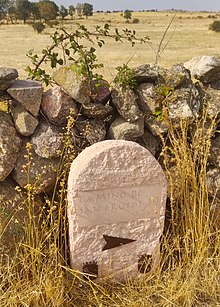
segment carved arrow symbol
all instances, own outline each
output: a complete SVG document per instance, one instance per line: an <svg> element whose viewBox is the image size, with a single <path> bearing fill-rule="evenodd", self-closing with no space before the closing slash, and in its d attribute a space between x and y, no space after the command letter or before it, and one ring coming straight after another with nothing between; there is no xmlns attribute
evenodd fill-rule
<svg viewBox="0 0 220 307"><path fill-rule="evenodd" d="M103 235L104 240L105 238L106 243L102 250L102 251L110 249L124 245L132 242L136 241L136 240L124 238L108 236L107 235Z"/></svg>

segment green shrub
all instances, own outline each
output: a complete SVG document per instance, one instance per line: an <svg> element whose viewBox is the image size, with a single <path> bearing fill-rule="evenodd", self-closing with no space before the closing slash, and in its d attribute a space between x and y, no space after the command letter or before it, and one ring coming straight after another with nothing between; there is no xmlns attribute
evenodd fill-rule
<svg viewBox="0 0 220 307"><path fill-rule="evenodd" d="M133 24L137 24L141 21L137 18L134 18L132 21Z"/></svg>
<svg viewBox="0 0 220 307"><path fill-rule="evenodd" d="M114 82L115 84L120 86L124 88L133 89L137 84L135 77L135 74L133 69L128 67L128 65L127 64L123 64L123 65L116 68L116 69L118 72L114 80Z"/></svg>
<svg viewBox="0 0 220 307"><path fill-rule="evenodd" d="M42 33L44 31L45 27L45 25L41 22L36 22L32 24L32 26L35 32L36 31L38 33Z"/></svg>
<svg viewBox="0 0 220 307"><path fill-rule="evenodd" d="M215 20L211 25L210 23L209 29L216 32L220 32L220 20Z"/></svg>

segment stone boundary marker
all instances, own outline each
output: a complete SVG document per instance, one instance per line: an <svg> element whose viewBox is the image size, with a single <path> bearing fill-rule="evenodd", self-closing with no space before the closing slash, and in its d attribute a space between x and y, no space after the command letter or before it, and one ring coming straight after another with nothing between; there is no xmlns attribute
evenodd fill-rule
<svg viewBox="0 0 220 307"><path fill-rule="evenodd" d="M93 145L85 149L72 163L68 181L68 208L70 259L72 269L93 275L89 278L95 278L99 280L105 278L115 281L124 281L129 278L136 278L150 271L158 259L160 240L164 225L167 184L162 168L149 151L136 143L130 141L114 140L107 140Z"/></svg>

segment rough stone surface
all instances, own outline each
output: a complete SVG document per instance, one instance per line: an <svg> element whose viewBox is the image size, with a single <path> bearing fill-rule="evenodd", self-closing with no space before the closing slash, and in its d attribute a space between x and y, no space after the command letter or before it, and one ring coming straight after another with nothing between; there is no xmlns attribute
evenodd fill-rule
<svg viewBox="0 0 220 307"><path fill-rule="evenodd" d="M157 93L155 85L152 83L143 83L137 87L137 93L139 97L138 104L141 110L147 115L151 115L155 113L158 109L161 109L161 100Z"/></svg>
<svg viewBox="0 0 220 307"><path fill-rule="evenodd" d="M220 79L220 59L217 58L213 56L198 56L200 57L195 57L189 61L185 62L184 65L186 68L190 70L192 76L197 79L204 83L215 81L219 79Z"/></svg>
<svg viewBox="0 0 220 307"><path fill-rule="evenodd" d="M103 121L96 119L91 119L89 120L76 122L76 126L79 132L79 137L80 139L84 139L91 145L101 141L105 140L106 134L105 124Z"/></svg>
<svg viewBox="0 0 220 307"><path fill-rule="evenodd" d="M136 139L144 134L144 119L142 118L134 122L129 122L125 120L121 117L118 117L111 125L108 132L108 137L109 139L122 140L128 140L132 141Z"/></svg>
<svg viewBox="0 0 220 307"><path fill-rule="evenodd" d="M171 70L166 73L164 77L165 79L165 83L168 87L172 88L185 87L190 87L192 84L191 78L189 70L184 67L183 64L176 64L172 66Z"/></svg>
<svg viewBox="0 0 220 307"><path fill-rule="evenodd" d="M89 84L88 79L87 79L81 75L77 74L71 67L65 66L61 67L55 71L53 75L53 79L57 84L63 88L65 92L78 102L83 104L84 103L89 103L90 101L91 87Z"/></svg>
<svg viewBox="0 0 220 307"><path fill-rule="evenodd" d="M95 267L98 279L110 278L114 281L122 281L142 276L144 272L140 268L143 259L152 259L152 263L145 265L146 273L157 263L159 253L160 237L163 231L166 197L166 180L163 172L159 164L150 153L150 152L136 143L124 141L103 141L87 148L73 161L68 181L68 212L70 253L71 265L74 270L88 272ZM118 243L119 238L130 239L129 244L122 244ZM108 244L107 236L113 237L113 245Z"/></svg>
<svg viewBox="0 0 220 307"><path fill-rule="evenodd" d="M206 90L205 95L205 108L207 111L208 116L211 118L220 116L220 90L213 89L213 88L209 86Z"/></svg>
<svg viewBox="0 0 220 307"><path fill-rule="evenodd" d="M149 129L152 134L156 136L160 136L167 133L168 131L168 125L164 122L160 120L159 120L155 117L146 117L144 121L145 126Z"/></svg>
<svg viewBox="0 0 220 307"><path fill-rule="evenodd" d="M31 144L33 144L33 148L36 154L39 156L43 158L47 158L58 157L59 153L62 149L63 141L63 136L64 138L62 131L57 127L53 125L48 122L45 121L40 123L34 134L31 139Z"/></svg>
<svg viewBox="0 0 220 307"><path fill-rule="evenodd" d="M213 139L212 139L210 151L210 155L209 159L211 163L215 166L219 167L220 169L220 136L217 137Z"/></svg>
<svg viewBox="0 0 220 307"><path fill-rule="evenodd" d="M68 116L70 115L70 111L72 108L71 115L76 118L78 112L77 109L75 101L70 97L58 86L54 86L54 87L46 91L43 95L42 103L41 106L44 113L52 124L60 126L64 126L67 124Z"/></svg>
<svg viewBox="0 0 220 307"><path fill-rule="evenodd" d="M178 125L179 123L180 118L184 120L188 119L191 123L195 118L194 114L196 114L199 110L200 106L200 102L195 99L194 99L192 91L189 89L181 88L183 89L178 89L173 92L170 96L166 98L166 101L168 105L169 116L172 121Z"/></svg>
<svg viewBox="0 0 220 307"><path fill-rule="evenodd" d="M91 97L95 102L99 103L106 104L110 98L111 93L110 88L110 84L105 80L103 80L99 82L95 80L93 80L92 85L93 85L91 93Z"/></svg>
<svg viewBox="0 0 220 307"><path fill-rule="evenodd" d="M160 84L165 82L163 75L164 75L167 70L166 70L162 68L157 65L149 64L143 64L134 69L135 75L135 79L137 80L138 84L145 83L150 83L152 82L156 84Z"/></svg>
<svg viewBox="0 0 220 307"><path fill-rule="evenodd" d="M39 112L40 107L42 98L42 93L43 91L41 83L36 81L18 80L16 80L11 87L7 90L10 95L16 100L21 103L24 108L34 116L37 116Z"/></svg>
<svg viewBox="0 0 220 307"><path fill-rule="evenodd" d="M153 156L156 157L157 157L159 152L160 152L162 146L161 145L160 139L151 134L150 132L146 130L142 136L135 141L145 148L150 151Z"/></svg>
<svg viewBox="0 0 220 307"><path fill-rule="evenodd" d="M143 113L140 110L137 103L138 97L134 92L134 91L130 89L126 89L122 87L117 87L112 90L112 95L111 93L113 105L115 106L119 113L125 120L133 122L136 121L142 117L143 117Z"/></svg>
<svg viewBox="0 0 220 307"><path fill-rule="evenodd" d="M6 90L9 86L10 87L18 76L18 71L16 69L12 68L0 67L0 91Z"/></svg>
<svg viewBox="0 0 220 307"><path fill-rule="evenodd" d="M107 106L100 103L92 102L91 103L85 104L82 105L82 109L81 112L83 115L88 117L91 118L103 119L107 117L111 114L113 113L113 109L111 106Z"/></svg>
<svg viewBox="0 0 220 307"><path fill-rule="evenodd" d="M30 149L30 154L32 159L28 170L27 166L28 160L26 147L23 147L19 153L19 155L12 173L14 180L24 189L28 183L33 187L33 192L36 194L49 190L53 187L56 179L56 170L58 163L58 159L47 159L39 157L34 151ZM30 145L25 145L28 146Z"/></svg>
<svg viewBox="0 0 220 307"><path fill-rule="evenodd" d="M29 136L33 134L35 130L38 125L39 121L33 116L28 112L26 110L21 104L14 100L11 100L10 103L10 109L13 120L16 128L19 134L23 136Z"/></svg>
<svg viewBox="0 0 220 307"><path fill-rule="evenodd" d="M0 111L0 181L2 181L10 174L14 167L18 154L21 145L21 141L13 124L10 115Z"/></svg>

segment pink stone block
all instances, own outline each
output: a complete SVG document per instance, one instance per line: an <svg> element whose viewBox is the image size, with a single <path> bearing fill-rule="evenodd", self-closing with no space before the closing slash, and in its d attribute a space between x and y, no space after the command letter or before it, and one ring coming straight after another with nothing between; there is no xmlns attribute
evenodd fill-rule
<svg viewBox="0 0 220 307"><path fill-rule="evenodd" d="M99 280L109 279L122 282L129 278L138 278L151 271L158 261L160 241L164 225L167 184L162 168L149 151L138 144L130 141L114 140L107 140L93 145L85 149L72 163L68 183L68 206L69 236L71 267L75 270L93 275Z"/></svg>

